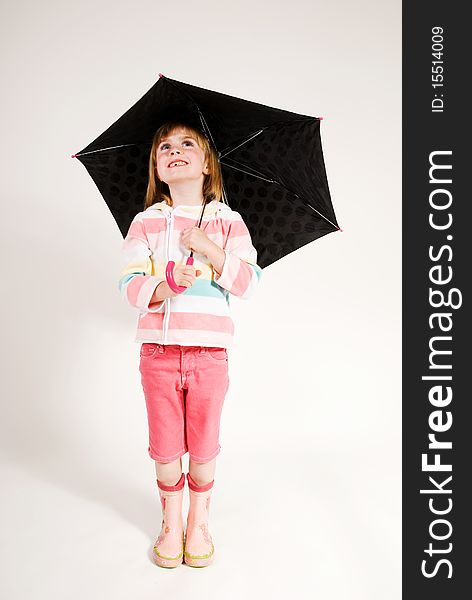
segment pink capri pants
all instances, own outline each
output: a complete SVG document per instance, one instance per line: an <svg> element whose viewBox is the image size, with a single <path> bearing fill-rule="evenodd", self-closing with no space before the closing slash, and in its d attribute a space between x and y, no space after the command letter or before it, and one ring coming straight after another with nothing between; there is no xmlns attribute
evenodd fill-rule
<svg viewBox="0 0 472 600"><path fill-rule="evenodd" d="M149 432L148 456L159 462L171 462L188 452L191 459L198 463L205 463L213 459L220 452L219 437L221 413L226 393L229 387L228 366L228 357L226 348L212 347L169 345L154 343L142 343L140 351L140 374L147 408Z"/></svg>

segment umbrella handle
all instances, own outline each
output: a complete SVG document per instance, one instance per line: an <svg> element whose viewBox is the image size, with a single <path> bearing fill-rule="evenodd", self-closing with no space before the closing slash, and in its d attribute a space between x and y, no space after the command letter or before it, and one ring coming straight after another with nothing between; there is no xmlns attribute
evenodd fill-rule
<svg viewBox="0 0 472 600"><path fill-rule="evenodd" d="M175 265L175 261L168 261L166 268L166 279L168 284L172 291L178 294L183 292L188 288L185 286L181 286L177 285L174 279L173 274L173 270ZM193 256L188 256L186 263L188 265L193 265L194 260Z"/></svg>

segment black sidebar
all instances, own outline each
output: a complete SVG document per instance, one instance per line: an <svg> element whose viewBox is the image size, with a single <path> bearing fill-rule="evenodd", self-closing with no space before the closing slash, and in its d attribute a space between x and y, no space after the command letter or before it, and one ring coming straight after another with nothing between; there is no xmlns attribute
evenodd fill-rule
<svg viewBox="0 0 472 600"><path fill-rule="evenodd" d="M403 343L403 596L406 600L462 599L472 597L471 498L468 493L472 472L471 378L472 380L471 325L472 196L471 191L472 166L469 86L471 78L471 57L472 23L466 17L467 4L457 2L418 1L403 3Z"/></svg>

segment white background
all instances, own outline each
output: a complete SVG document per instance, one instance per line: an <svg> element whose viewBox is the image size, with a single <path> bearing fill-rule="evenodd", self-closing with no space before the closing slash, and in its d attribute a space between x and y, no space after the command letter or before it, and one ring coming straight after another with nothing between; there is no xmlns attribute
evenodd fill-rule
<svg viewBox="0 0 472 600"><path fill-rule="evenodd" d="M20 1L2 6L1 67L2 257L2 306L1 518L0 595L7 600L107 598L171 599L318 598L333 600L387 600L400 598L401 554L401 3L396 0L300 0L167 2L163 1ZM151 548L160 528L161 515L153 463L147 453L147 418L138 369L139 345L134 343L137 312L121 301L117 287L122 261L122 236L90 176L72 154L85 147L143 95L157 80L159 71L173 79L307 115L322 116L321 133L330 190L341 231L324 237L266 268L255 296L247 301L231 298L236 331L234 348L229 351L231 384L224 406L210 521L217 556L211 568L163 570L152 563Z"/></svg>

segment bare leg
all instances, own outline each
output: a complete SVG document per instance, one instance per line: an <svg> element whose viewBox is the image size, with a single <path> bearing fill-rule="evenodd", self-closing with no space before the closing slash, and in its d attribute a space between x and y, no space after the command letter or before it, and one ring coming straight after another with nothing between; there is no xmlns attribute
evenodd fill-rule
<svg viewBox="0 0 472 600"><path fill-rule="evenodd" d="M166 485L176 485L180 478L182 473L182 462L181 457L169 463L162 463L155 461L156 475L157 479Z"/></svg>
<svg viewBox="0 0 472 600"><path fill-rule="evenodd" d="M190 475L197 485L203 485L209 483L213 481L216 468L216 457L209 462L201 464L202 463L196 463L189 458L189 469Z"/></svg>

